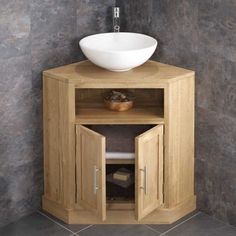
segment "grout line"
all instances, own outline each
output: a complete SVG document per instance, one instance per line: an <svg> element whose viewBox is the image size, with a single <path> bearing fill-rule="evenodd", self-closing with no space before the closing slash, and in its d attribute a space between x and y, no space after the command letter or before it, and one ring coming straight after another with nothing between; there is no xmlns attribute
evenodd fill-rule
<svg viewBox="0 0 236 236"><path fill-rule="evenodd" d="M167 233L178 227L186 222L200 214L202 213L200 212L197 213L185 220L176 225L168 230L162 233L160 236L163 236Z"/></svg>
<svg viewBox="0 0 236 236"><path fill-rule="evenodd" d="M154 232L159 233L157 234L161 234L162 233L158 231L148 225L143 225L145 226L149 229L153 231Z"/></svg>
<svg viewBox="0 0 236 236"><path fill-rule="evenodd" d="M58 225L59 226L63 228L72 233L73 236L74 234L76 233L72 231L63 225L56 221L51 218L45 214L40 211L37 211L38 213L47 218L51 221Z"/></svg>
<svg viewBox="0 0 236 236"><path fill-rule="evenodd" d="M88 226L74 233L76 233L76 234L83 231L88 229L89 228L93 226L94 225L88 225Z"/></svg>

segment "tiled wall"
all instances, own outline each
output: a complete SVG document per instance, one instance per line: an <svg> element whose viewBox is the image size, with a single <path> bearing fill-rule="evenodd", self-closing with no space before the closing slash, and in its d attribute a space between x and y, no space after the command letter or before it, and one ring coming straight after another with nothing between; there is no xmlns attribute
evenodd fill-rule
<svg viewBox="0 0 236 236"><path fill-rule="evenodd" d="M111 27L109 20L109 7L114 5L114 0L97 1L92 0L0 0L0 226L8 223L40 207L41 197L43 190L42 133L42 70L61 65L70 63L83 58L78 48L78 40L82 37L91 33L108 31Z"/></svg>
<svg viewBox="0 0 236 236"><path fill-rule="evenodd" d="M196 189L198 200L198 207L204 211L232 224L236 225L236 13L236 1L232 0L175 0L117 0L118 5L122 7L123 15L122 30L141 32L146 33L158 39L159 43L158 49L153 58L163 62L195 70L196 74Z"/></svg>

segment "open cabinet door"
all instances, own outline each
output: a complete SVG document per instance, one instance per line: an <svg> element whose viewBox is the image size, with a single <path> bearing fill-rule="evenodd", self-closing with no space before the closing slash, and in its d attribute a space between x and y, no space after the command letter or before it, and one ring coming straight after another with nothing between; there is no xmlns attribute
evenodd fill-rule
<svg viewBox="0 0 236 236"><path fill-rule="evenodd" d="M104 220L106 219L106 194L105 175L106 177L105 168L105 137L81 125L76 125L76 162L77 184L77 201L79 205L97 215L99 219Z"/></svg>
<svg viewBox="0 0 236 236"><path fill-rule="evenodd" d="M135 209L136 219L140 220L159 207L163 204L163 125L159 125L142 134L135 139L135 150L136 154L135 171Z"/></svg>

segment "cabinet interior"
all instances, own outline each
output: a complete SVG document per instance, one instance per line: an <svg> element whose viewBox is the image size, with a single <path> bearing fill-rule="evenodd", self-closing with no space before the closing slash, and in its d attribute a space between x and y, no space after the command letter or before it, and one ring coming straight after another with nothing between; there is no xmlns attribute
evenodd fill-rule
<svg viewBox="0 0 236 236"><path fill-rule="evenodd" d="M106 155L106 191L107 209L110 210L134 209L135 193L135 161L134 157L129 159L125 155L133 154L135 157L135 137L136 137L151 129L155 125L87 125L86 127L102 135L106 138L106 154L113 153L113 158L109 159L108 155ZM127 170L130 174L130 182L127 186L120 186L120 181L118 181L118 184L111 181L113 174L118 171L123 169ZM122 159L122 155L125 157Z"/></svg>
<svg viewBox="0 0 236 236"><path fill-rule="evenodd" d="M86 127L106 137L106 152L117 152L134 153L135 151L135 137L136 137L155 126L153 125L86 125Z"/></svg>
<svg viewBox="0 0 236 236"><path fill-rule="evenodd" d="M135 169L134 164L107 164L106 167L106 176L112 176L112 174L119 170L124 168L129 171L132 175L132 182L127 186L121 186L108 181L107 179L106 184L106 196L107 208L108 210L123 209L134 209L135 191L134 175Z"/></svg>

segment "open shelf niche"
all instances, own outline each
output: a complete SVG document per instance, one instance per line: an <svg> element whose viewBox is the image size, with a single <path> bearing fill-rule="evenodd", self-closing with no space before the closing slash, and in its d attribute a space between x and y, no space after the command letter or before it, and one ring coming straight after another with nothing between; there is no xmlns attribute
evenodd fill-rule
<svg viewBox="0 0 236 236"><path fill-rule="evenodd" d="M79 124L164 124L164 89L128 89L134 96L134 107L130 110L122 112L111 111L106 108L103 100L104 94L113 89L76 89L76 123Z"/></svg>

